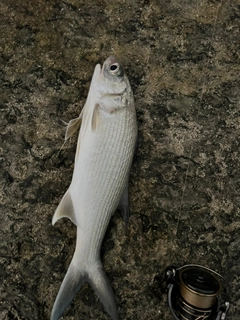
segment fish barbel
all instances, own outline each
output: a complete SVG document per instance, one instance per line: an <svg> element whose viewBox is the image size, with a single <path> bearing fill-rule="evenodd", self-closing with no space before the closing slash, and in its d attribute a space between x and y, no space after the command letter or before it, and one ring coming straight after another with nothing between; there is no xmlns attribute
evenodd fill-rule
<svg viewBox="0 0 240 320"><path fill-rule="evenodd" d="M101 262L100 251L104 236L111 217L118 207L122 210L126 220L128 215L128 180L137 138L137 120L132 91L127 77L117 59L112 56L106 59L101 69L100 63L96 65L85 105L79 117L70 121L67 128L65 140L72 136L78 129L81 123L77 145L73 175L71 183L55 212L52 222L54 225L61 217L68 217L77 227L77 236L75 252L69 267L56 298L51 315L51 320L58 320L79 289L86 281L90 283L106 310L113 320L118 320L117 309L112 289Z"/></svg>

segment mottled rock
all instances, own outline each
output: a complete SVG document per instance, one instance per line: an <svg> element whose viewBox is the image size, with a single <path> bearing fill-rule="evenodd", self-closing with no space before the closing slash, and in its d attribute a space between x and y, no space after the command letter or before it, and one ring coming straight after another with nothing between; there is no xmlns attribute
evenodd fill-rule
<svg viewBox="0 0 240 320"><path fill-rule="evenodd" d="M55 209L71 180L77 136L62 148L65 130L62 120L67 122L78 116L86 98L95 63L101 63L112 53L122 61L134 90L139 128L139 146L132 170L130 183L131 215L127 231L119 213L115 214L109 226L103 245L103 261L115 293L119 311L119 320L171 319L163 280L165 267L172 264L197 263L210 267L224 275L230 284L232 305L229 319L238 320L240 316L240 264L239 243L240 221L240 153L239 75L240 29L240 9L237 1L148 1L144 0L84 1L80 0L56 1L2 0L0 7L1 34L0 41L0 111L1 123L0 146L0 200L1 216L0 233L1 237L0 256L1 283L0 290L0 320L48 319L57 293L75 248L75 227L65 219L52 228L51 219ZM76 296L71 306L66 311L63 319L109 319L89 285L85 285Z"/></svg>

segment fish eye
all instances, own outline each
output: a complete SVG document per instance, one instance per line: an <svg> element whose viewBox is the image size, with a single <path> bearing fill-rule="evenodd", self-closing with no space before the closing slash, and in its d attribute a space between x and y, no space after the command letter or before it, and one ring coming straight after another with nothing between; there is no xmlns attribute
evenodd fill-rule
<svg viewBox="0 0 240 320"><path fill-rule="evenodd" d="M113 63L110 67L110 73L115 74L118 72L120 67L118 63Z"/></svg>

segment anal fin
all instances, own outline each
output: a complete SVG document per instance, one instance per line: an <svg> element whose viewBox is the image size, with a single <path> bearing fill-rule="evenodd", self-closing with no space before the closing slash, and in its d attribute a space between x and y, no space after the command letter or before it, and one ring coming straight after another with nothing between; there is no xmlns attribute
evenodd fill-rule
<svg viewBox="0 0 240 320"><path fill-rule="evenodd" d="M60 219L64 217L66 217L70 219L76 226L77 224L75 215L72 201L71 196L69 189L68 189L66 193L65 193L56 210L53 217L52 222L53 225Z"/></svg>

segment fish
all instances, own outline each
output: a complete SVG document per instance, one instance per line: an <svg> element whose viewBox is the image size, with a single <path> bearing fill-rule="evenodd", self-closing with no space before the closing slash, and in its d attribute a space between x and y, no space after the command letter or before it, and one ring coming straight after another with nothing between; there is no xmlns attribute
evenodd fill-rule
<svg viewBox="0 0 240 320"><path fill-rule="evenodd" d="M61 200L54 214L52 221L53 226L60 218L67 217L77 226L77 235L75 251L67 272L57 295L51 314L51 320L56 320L60 318L69 304L85 282L90 283L111 319L118 320L117 308L110 282L103 268L100 253L102 242L111 217L118 208L122 211L125 222L129 215L128 183L130 171L136 147L138 131L136 113L133 94L128 78L120 63L114 56L109 56L102 65L97 64L94 70L86 102L78 118L71 120L68 124L65 136L65 140L69 139L73 134L79 130L72 180L68 189Z"/></svg>

